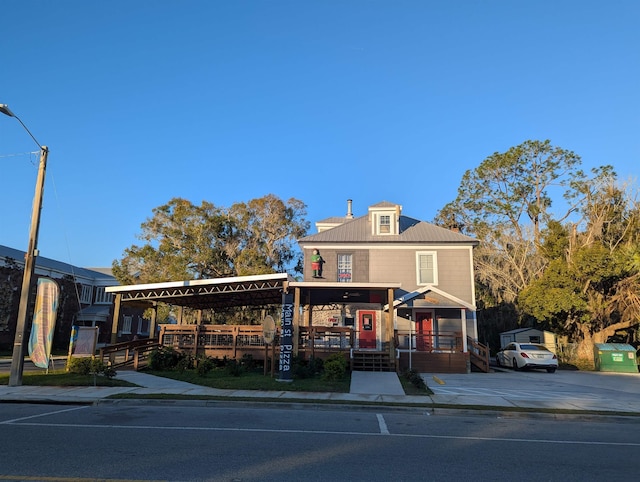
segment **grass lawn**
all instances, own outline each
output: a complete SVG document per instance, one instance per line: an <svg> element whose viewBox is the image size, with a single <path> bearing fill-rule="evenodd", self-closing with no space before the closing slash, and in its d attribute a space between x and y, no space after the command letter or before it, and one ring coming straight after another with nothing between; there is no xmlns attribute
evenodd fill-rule
<svg viewBox="0 0 640 482"><path fill-rule="evenodd" d="M123 387L136 386L123 380L112 379L102 376L96 376L95 378L91 375L84 375L68 373L64 370L53 370L48 373L40 372L23 372L22 384L29 386L90 386L115 387L121 386ZM10 373L0 374L0 385L7 385L10 377Z"/></svg>
<svg viewBox="0 0 640 482"><path fill-rule="evenodd" d="M222 389L247 390L324 392L348 393L350 388L350 376L349 372L343 380L333 381L324 380L320 377L300 379L295 379L290 382L280 382L268 375L264 375L262 369L245 372L238 376L231 376L223 369L217 369L209 372L205 375L198 375L195 370L145 371L150 374L169 378L199 385ZM432 393L429 389L415 387L406 377L399 377L406 395L420 395L427 396Z"/></svg>
<svg viewBox="0 0 640 482"><path fill-rule="evenodd" d="M200 375L194 370L144 371L152 375L161 376L199 385L222 389L246 390L293 391L332 392L345 393L349 391L350 385L350 377L336 381L329 381L318 378L295 379L290 382L280 382L268 374L264 375L262 369L243 372L240 376L229 375L225 369L214 369L204 375Z"/></svg>

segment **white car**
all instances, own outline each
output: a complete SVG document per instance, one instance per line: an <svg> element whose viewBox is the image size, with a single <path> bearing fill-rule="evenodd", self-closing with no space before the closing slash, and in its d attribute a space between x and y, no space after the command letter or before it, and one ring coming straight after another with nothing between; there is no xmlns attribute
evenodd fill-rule
<svg viewBox="0 0 640 482"><path fill-rule="evenodd" d="M496 356L496 362L499 367L511 367L515 370L533 368L545 369L550 373L555 372L558 366L557 356L543 345L531 343L518 343L512 342L498 352Z"/></svg>

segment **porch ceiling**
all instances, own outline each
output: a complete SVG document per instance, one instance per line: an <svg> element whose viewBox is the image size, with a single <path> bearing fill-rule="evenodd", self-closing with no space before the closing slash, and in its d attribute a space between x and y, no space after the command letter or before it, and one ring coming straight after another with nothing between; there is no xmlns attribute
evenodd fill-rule
<svg viewBox="0 0 640 482"><path fill-rule="evenodd" d="M397 289L402 285L399 283L337 283L315 282L292 282L288 284L290 293L292 292L291 288L299 288L301 297L300 302L303 304L318 305L361 303L388 303L388 289Z"/></svg>

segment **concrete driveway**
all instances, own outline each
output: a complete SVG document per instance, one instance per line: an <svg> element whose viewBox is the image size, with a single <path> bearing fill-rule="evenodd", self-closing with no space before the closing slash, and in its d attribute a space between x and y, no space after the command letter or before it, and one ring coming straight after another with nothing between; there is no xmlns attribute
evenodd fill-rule
<svg viewBox="0 0 640 482"><path fill-rule="evenodd" d="M560 370L552 374L542 371L517 371L497 369L491 373L451 374L422 374L425 381L434 394L432 398L435 403L459 405L479 405L503 407L555 408L558 409L634 412L640 413L640 373L627 374L621 373L573 371Z"/></svg>

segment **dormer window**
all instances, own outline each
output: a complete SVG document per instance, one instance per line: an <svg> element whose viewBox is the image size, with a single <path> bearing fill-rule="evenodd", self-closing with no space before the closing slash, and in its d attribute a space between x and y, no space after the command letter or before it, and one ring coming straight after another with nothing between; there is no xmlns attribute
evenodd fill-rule
<svg viewBox="0 0 640 482"><path fill-rule="evenodd" d="M371 224L371 231L372 235L399 235L399 227L398 225L401 212L401 206L385 202L369 207L369 217Z"/></svg>
<svg viewBox="0 0 640 482"><path fill-rule="evenodd" d="M391 216L389 215L380 215L379 220L379 233L382 234L390 234L391 232Z"/></svg>

